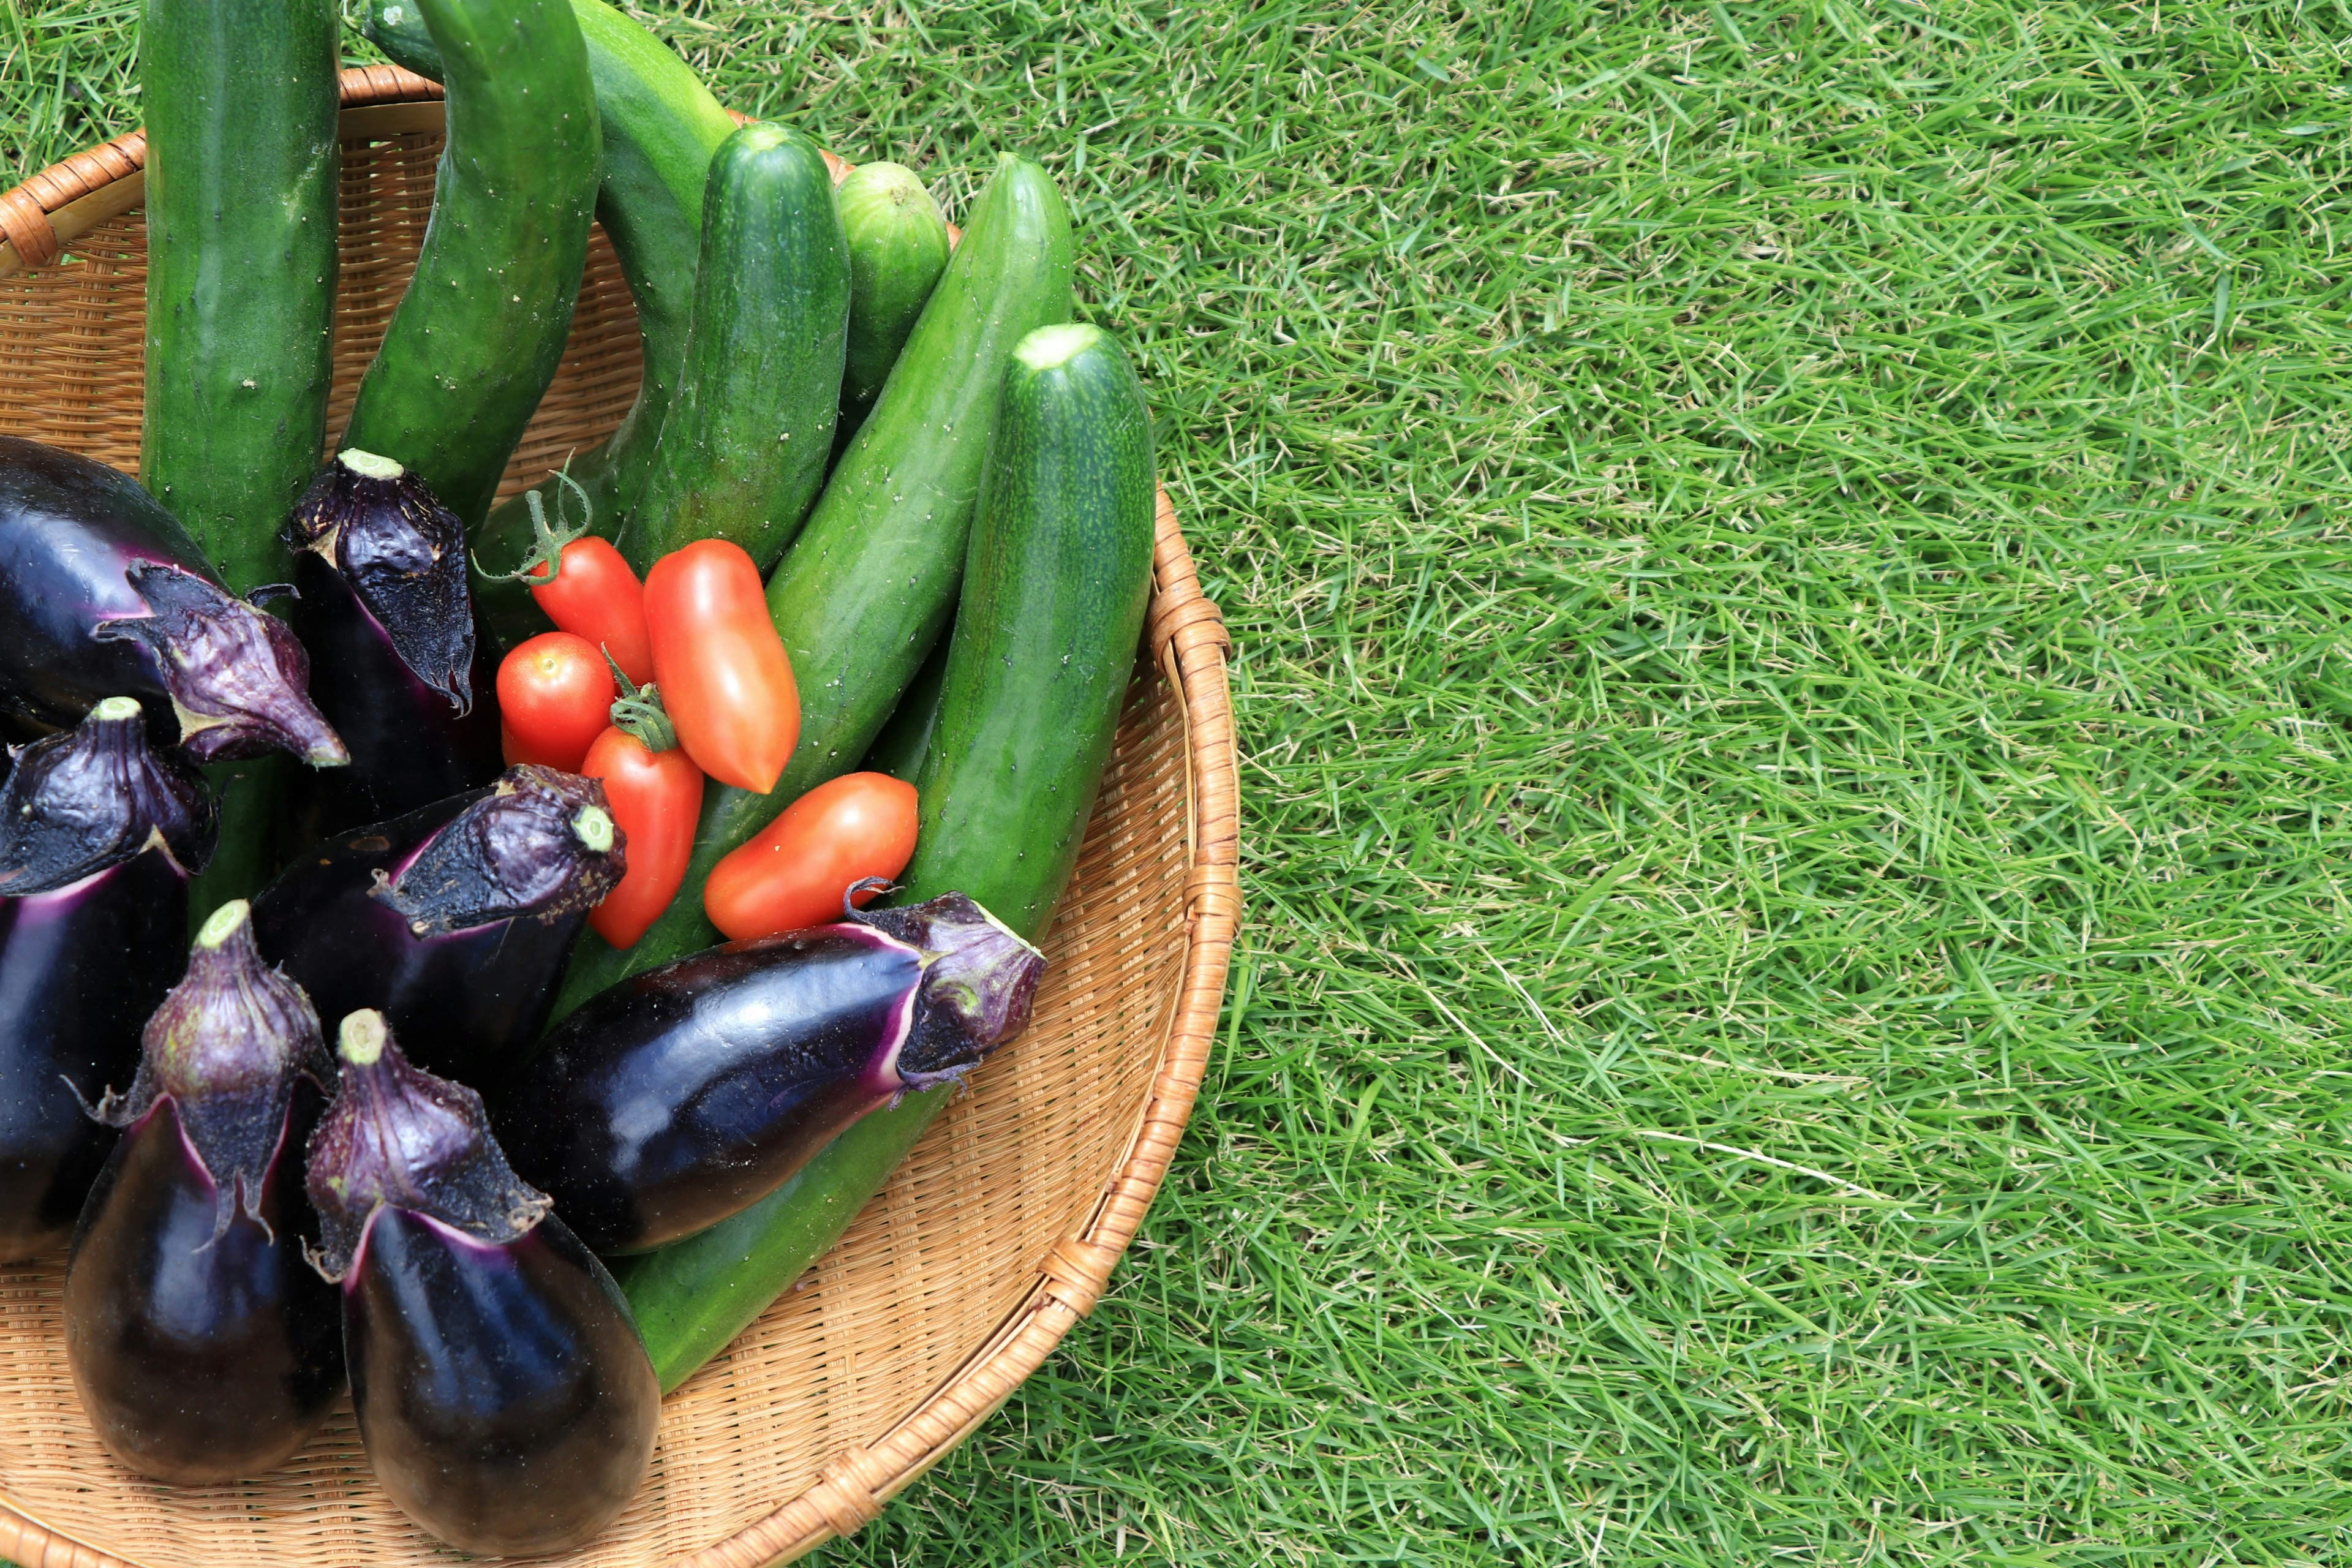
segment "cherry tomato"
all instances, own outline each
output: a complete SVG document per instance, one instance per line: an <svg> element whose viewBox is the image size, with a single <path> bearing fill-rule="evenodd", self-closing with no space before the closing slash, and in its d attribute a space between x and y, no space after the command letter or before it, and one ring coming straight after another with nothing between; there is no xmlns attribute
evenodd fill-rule
<svg viewBox="0 0 2352 1568"><path fill-rule="evenodd" d="M615 547L605 540L583 535L562 545L559 568L551 580L543 563L525 577L536 603L560 628L608 650L631 681L642 684L653 679L653 664L646 625L642 587L635 574Z"/></svg>
<svg viewBox="0 0 2352 1568"><path fill-rule="evenodd" d="M623 950L633 945L668 906L683 882L691 857L703 790L703 774L680 748L653 752L635 735L617 726L607 728L590 747L578 772L604 781L610 811L627 838L627 864L622 881L589 913L589 923L613 947Z"/></svg>
<svg viewBox="0 0 2352 1568"><path fill-rule="evenodd" d="M684 749L706 773L724 784L761 793L772 789L797 744L801 710L790 662L768 610L762 584L752 559L740 546L727 541L703 539L656 562L646 580L645 601L656 685Z"/></svg>
<svg viewBox="0 0 2352 1568"><path fill-rule="evenodd" d="M517 646L502 661L496 679L504 755L508 763L534 763L576 773L588 749L607 724L616 689L603 654L581 636L561 631L538 635Z"/></svg>
<svg viewBox="0 0 2352 1568"><path fill-rule="evenodd" d="M807 928L841 919L845 889L863 877L896 878L913 854L917 836L918 799L915 786L876 772L844 775L812 790L786 808L765 830L719 861L706 879L705 912L722 934L737 940ZM875 895L870 890L855 900L862 906Z"/></svg>

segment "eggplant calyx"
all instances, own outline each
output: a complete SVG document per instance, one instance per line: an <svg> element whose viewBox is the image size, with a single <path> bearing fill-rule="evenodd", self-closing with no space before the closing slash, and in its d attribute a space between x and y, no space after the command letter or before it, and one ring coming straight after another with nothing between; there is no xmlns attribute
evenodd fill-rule
<svg viewBox="0 0 2352 1568"><path fill-rule="evenodd" d="M380 876L370 895L400 913L420 939L530 914L546 924L596 904L617 885L625 868L625 837L613 823L602 782L530 763L509 768L493 788L443 826L395 873Z"/></svg>
<svg viewBox="0 0 2352 1568"><path fill-rule="evenodd" d="M460 715L471 711L475 631L461 521L416 476L391 458L348 447L320 471L293 507L285 534L290 551L314 553L336 573L383 631L402 661L418 680L448 699Z"/></svg>
<svg viewBox="0 0 2352 1568"><path fill-rule="evenodd" d="M656 684L651 681L641 687L633 684L607 647L601 647L620 693L609 709L609 723L635 738L652 754L675 749L678 743L675 727L667 711Z"/></svg>
<svg viewBox="0 0 2352 1568"><path fill-rule="evenodd" d="M898 1076L908 1089L919 1089L961 1078L1027 1026L1045 965L1042 953L965 894L951 892L912 907L858 914L859 921L919 949L924 966L919 1006L896 1063Z"/></svg>
<svg viewBox="0 0 2352 1568"><path fill-rule="evenodd" d="M339 1027L341 1085L308 1143L307 1185L320 1221L321 1247L307 1256L330 1281L342 1281L362 1252L370 1221L387 1205L424 1215L486 1245L502 1246L524 1237L551 1210L552 1200L516 1177L489 1131L480 1096L472 1089L418 1069L407 1061L378 1011L351 1013Z"/></svg>
<svg viewBox="0 0 2352 1568"><path fill-rule="evenodd" d="M144 1026L141 1064L126 1094L109 1090L94 1113L113 1126L127 1127L145 1117L166 1098L173 1103L183 1134L217 1191L213 1239L224 1234L239 1210L268 1229L259 1212L268 1172L282 1152L296 1081L306 1075L323 1089L333 1081L315 1011L303 990L261 956L254 940L248 903L236 899L209 916L192 946L187 972Z"/></svg>
<svg viewBox="0 0 2352 1568"><path fill-rule="evenodd" d="M100 701L79 725L15 750L13 766L0 790L0 897L22 897L58 890L156 847L184 875L200 870L210 861L216 832L215 803L198 779L175 759L158 754L149 743L142 706L131 697L112 697Z"/></svg>
<svg viewBox="0 0 2352 1568"><path fill-rule="evenodd" d="M308 697L309 659L300 643L284 623L196 574L160 561L138 561L127 567L127 580L150 607L150 615L105 620L94 628L97 639L142 644L154 654L181 726L183 747L198 762L236 760L278 748L320 767L347 764L349 751Z"/></svg>

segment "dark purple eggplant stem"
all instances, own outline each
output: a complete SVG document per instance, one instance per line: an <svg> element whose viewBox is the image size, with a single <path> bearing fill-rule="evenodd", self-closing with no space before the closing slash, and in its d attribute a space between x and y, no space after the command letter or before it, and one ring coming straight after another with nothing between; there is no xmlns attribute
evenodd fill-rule
<svg viewBox="0 0 2352 1568"><path fill-rule="evenodd" d="M214 801L194 773L150 746L142 709L134 698L104 699L79 726L12 751L13 765L0 792L0 897L23 897L55 891L157 847L184 875L202 870L211 858L217 826Z"/></svg>
<svg viewBox="0 0 2352 1568"><path fill-rule="evenodd" d="M314 553L339 575L387 636L399 658L418 680L447 698L459 716L470 712L474 700L471 679L476 638L461 521L416 478L394 460L353 449L341 452L322 469L293 508L286 534L289 550Z"/></svg>
<svg viewBox="0 0 2352 1568"><path fill-rule="evenodd" d="M420 939L529 913L546 925L592 907L609 893L625 871L625 837L613 822L602 782L530 763L509 768L489 794L467 807L424 844L407 865L382 877L372 895L401 914Z"/></svg>

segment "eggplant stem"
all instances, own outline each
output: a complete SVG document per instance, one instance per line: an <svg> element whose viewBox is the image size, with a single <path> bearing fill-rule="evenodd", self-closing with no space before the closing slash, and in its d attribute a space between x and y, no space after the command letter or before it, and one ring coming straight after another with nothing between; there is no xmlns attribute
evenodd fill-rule
<svg viewBox="0 0 2352 1568"><path fill-rule="evenodd" d="M344 1061L362 1068L374 1063L382 1057L387 1037L386 1025L382 1014L374 1009L362 1009L346 1016L339 1026L338 1056Z"/></svg>

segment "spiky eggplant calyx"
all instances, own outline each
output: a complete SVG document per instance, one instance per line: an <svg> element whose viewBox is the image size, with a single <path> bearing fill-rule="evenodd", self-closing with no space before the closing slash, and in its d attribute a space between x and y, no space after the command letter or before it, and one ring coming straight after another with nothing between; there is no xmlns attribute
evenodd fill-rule
<svg viewBox="0 0 2352 1568"><path fill-rule="evenodd" d="M908 1037L896 1058L898 1076L908 1089L919 1089L961 1078L1027 1026L1045 966L1042 953L965 895L951 892L916 906L871 912L851 911L853 918L919 949L925 965L919 1002Z"/></svg>
<svg viewBox="0 0 2352 1568"><path fill-rule="evenodd" d="M78 727L16 749L5 785L0 785L0 896L27 896L57 890L156 847L185 875L201 870L210 860L216 834L216 810L211 795L190 770L150 746L141 705L130 697L101 700Z"/></svg>
<svg viewBox="0 0 2352 1568"><path fill-rule="evenodd" d="M320 1217L322 1246L310 1260L329 1280L343 1280L360 1257L370 1220L386 1205L423 1214L487 1246L506 1245L526 1235L549 1213L552 1201L515 1176L489 1131L480 1098L474 1090L416 1068L406 1060L378 1012L364 1010L347 1016L339 1030L340 1089L311 1137L307 1150L309 1194Z"/></svg>
<svg viewBox="0 0 2352 1568"><path fill-rule="evenodd" d="M128 1093L107 1093L96 1114L119 1128L138 1122L166 1097L173 1100L183 1131L217 1190L215 1237L225 1232L239 1208L258 1223L268 1170L279 1153L296 1082L306 1075L323 1089L333 1080L315 1011L302 989L263 958L255 943L247 902L240 899L223 905L205 922L192 946L188 970L143 1027L142 1061Z"/></svg>
<svg viewBox="0 0 2352 1568"><path fill-rule="evenodd" d="M347 764L349 751L308 697L310 665L304 647L283 622L196 574L165 563L140 560L127 568L127 580L150 607L150 616L101 621L94 632L99 640L139 643L154 652L181 727L181 743L197 762L236 760L280 749L319 767Z"/></svg>
<svg viewBox="0 0 2352 1568"><path fill-rule="evenodd" d="M408 920L412 932L422 939L528 914L546 923L593 906L617 885L625 868L625 838L612 819L602 782L533 764L509 767L494 787L436 832L397 872L384 877L370 893Z"/></svg>
<svg viewBox="0 0 2352 1568"><path fill-rule="evenodd" d="M471 682L475 632L461 521L413 473L394 460L353 448L342 451L320 471L292 509L285 538L290 551L314 552L339 575L389 639L394 651L419 681L449 699L458 714L469 712L474 700Z"/></svg>

